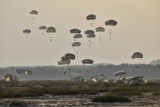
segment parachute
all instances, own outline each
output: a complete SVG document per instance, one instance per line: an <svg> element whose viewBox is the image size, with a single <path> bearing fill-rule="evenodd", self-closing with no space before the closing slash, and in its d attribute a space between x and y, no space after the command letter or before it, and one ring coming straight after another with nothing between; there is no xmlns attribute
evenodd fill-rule
<svg viewBox="0 0 160 107"><path fill-rule="evenodd" d="M105 20L105 25L108 26L110 26L109 34L111 35L112 33L111 27L112 29L112 27L117 25L118 22L114 20L107 20L106 22ZM111 38L110 37L110 39L111 39Z"/></svg>
<svg viewBox="0 0 160 107"><path fill-rule="evenodd" d="M114 75L114 76L118 76L125 75L127 73L123 71L117 71L119 72L115 72Z"/></svg>
<svg viewBox="0 0 160 107"><path fill-rule="evenodd" d="M83 59L82 62L84 64L93 64L95 62L93 60L89 59Z"/></svg>
<svg viewBox="0 0 160 107"><path fill-rule="evenodd" d="M46 30L47 33L56 33L56 29L53 27L48 27ZM53 37L51 36L50 36L50 40L51 42Z"/></svg>
<svg viewBox="0 0 160 107"><path fill-rule="evenodd" d="M86 20L91 21L95 20L96 19L96 15L93 14L89 14L86 18ZM93 26L92 22L91 24L90 22L91 28Z"/></svg>
<svg viewBox="0 0 160 107"><path fill-rule="evenodd" d="M105 32L105 28L103 27L98 27L95 29L97 33ZM99 38L100 36L100 43L102 43L101 36L100 34Z"/></svg>
<svg viewBox="0 0 160 107"><path fill-rule="evenodd" d="M39 30L46 30L47 28L47 27L43 25L39 27ZM44 32L41 34L44 35Z"/></svg>
<svg viewBox="0 0 160 107"><path fill-rule="evenodd" d="M91 38L95 38L95 34L93 33L96 33L92 30L87 30L83 33L87 34L87 38L89 39L89 46L91 49L91 45L92 43Z"/></svg>
<svg viewBox="0 0 160 107"><path fill-rule="evenodd" d="M33 17L32 16L33 23L34 25L35 15L38 15L38 11L34 10L31 10L30 13Z"/></svg>
<svg viewBox="0 0 160 107"><path fill-rule="evenodd" d="M32 73L32 71L25 69L16 69L16 72L20 74L31 75Z"/></svg>
<svg viewBox="0 0 160 107"><path fill-rule="evenodd" d="M63 59L65 60L61 60L57 62L59 66L60 65L68 65L72 62L68 59Z"/></svg>
<svg viewBox="0 0 160 107"><path fill-rule="evenodd" d="M136 53L133 53L131 57L132 59L139 58L143 58L143 54L139 52L134 52Z"/></svg>
<svg viewBox="0 0 160 107"><path fill-rule="evenodd" d="M66 53L68 54L64 54L66 55L64 56L66 59L73 60L75 59L75 55L70 53Z"/></svg>
<svg viewBox="0 0 160 107"><path fill-rule="evenodd" d="M78 57L78 49L81 45L81 43L79 42L74 42L73 44L72 42L72 47L78 48L77 49L76 51L77 55L77 59Z"/></svg>
<svg viewBox="0 0 160 107"><path fill-rule="evenodd" d="M24 31L23 29L23 34L27 35L25 37L26 41L28 38L28 34L32 33L31 32L31 30L29 29L25 29Z"/></svg>
<svg viewBox="0 0 160 107"><path fill-rule="evenodd" d="M73 36L75 42L75 39L79 39L82 38L82 34L77 34Z"/></svg>
<svg viewBox="0 0 160 107"><path fill-rule="evenodd" d="M70 32L71 33L81 33L81 30L74 28L75 29L71 29Z"/></svg>
<svg viewBox="0 0 160 107"><path fill-rule="evenodd" d="M3 80L6 82L17 82L17 77L15 75L13 76L10 74L6 74L3 76Z"/></svg>

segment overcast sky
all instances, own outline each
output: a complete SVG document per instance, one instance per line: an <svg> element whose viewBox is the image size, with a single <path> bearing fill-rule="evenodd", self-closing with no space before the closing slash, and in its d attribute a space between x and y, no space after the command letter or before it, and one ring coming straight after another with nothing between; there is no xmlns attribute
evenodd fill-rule
<svg viewBox="0 0 160 107"><path fill-rule="evenodd" d="M129 63L148 63L153 60L160 58L160 0L0 0L0 66L15 66L38 65L57 65L57 61L59 61L61 56L62 56L66 53L71 53L76 54L76 49L70 45L74 42L73 38L73 34L70 34L69 30L73 28L77 28L81 29L83 37L82 39L76 40L82 43L81 47L78 49L79 53L78 58L74 61L72 61L71 65L77 64L81 64L81 60L85 58L93 59L95 63L110 63L114 64ZM92 44L90 49L88 45L89 43L84 31L90 29L94 30L95 28L101 26L106 28L106 32L102 33L96 33L96 38L92 40ZM38 31L38 27L42 25L53 26L56 28L57 32L54 34L46 34L42 35L42 31ZM117 26L108 28L110 27L105 26L104 22L109 19L113 19L118 22ZM144 54L144 59L131 59L131 54L138 51ZM92 21L93 27L90 26L91 21L86 21L86 16L90 14L94 14L97 16L96 20ZM35 20L33 25L32 15L30 15L30 10L38 10L39 14L35 16ZM32 30L31 34L28 35L28 40L24 39L26 35L21 32L27 28ZM48 41L50 36L53 36L53 42ZM112 35L109 35L109 29L112 29ZM102 37L102 42L101 44L99 38L100 34Z"/></svg>

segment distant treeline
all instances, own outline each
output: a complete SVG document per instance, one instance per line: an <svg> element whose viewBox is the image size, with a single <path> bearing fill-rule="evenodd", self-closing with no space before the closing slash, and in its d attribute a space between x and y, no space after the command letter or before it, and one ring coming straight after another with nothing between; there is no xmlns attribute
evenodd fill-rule
<svg viewBox="0 0 160 107"><path fill-rule="evenodd" d="M92 65L80 65L62 66L36 66L10 67L0 68L0 75L1 75L0 79L2 79L2 76L5 74L11 74L16 75L19 79L20 80L69 80L70 76L70 73L77 73L80 75L84 76L85 79L98 74L103 74L109 79L114 79L115 77L113 76L114 72L120 71L124 71L127 72L127 76L143 76L148 79L159 79L160 77L160 65L142 64L122 64L118 65L108 64L94 64ZM32 75L26 75L18 74L15 70L19 68L22 68L31 70L33 71Z"/></svg>

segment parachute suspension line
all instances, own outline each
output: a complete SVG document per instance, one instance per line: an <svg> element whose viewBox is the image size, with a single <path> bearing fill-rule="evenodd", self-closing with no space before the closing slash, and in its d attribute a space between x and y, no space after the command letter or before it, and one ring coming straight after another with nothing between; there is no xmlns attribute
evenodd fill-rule
<svg viewBox="0 0 160 107"><path fill-rule="evenodd" d="M28 38L27 34L25 37L26 41Z"/></svg>
<svg viewBox="0 0 160 107"><path fill-rule="evenodd" d="M109 35L111 36L112 32L112 30L109 30ZM110 36L109 40L111 40L111 38Z"/></svg>
<svg viewBox="0 0 160 107"><path fill-rule="evenodd" d="M91 27L93 27L93 23L90 23Z"/></svg>
<svg viewBox="0 0 160 107"><path fill-rule="evenodd" d="M53 39L51 35L50 37L50 41L54 40Z"/></svg>
<svg viewBox="0 0 160 107"><path fill-rule="evenodd" d="M70 78L69 76L70 79L69 79L71 83L71 69L69 68L68 67L70 74Z"/></svg>
<svg viewBox="0 0 160 107"><path fill-rule="evenodd" d="M113 30L109 30L109 34L111 35L112 31Z"/></svg>
<svg viewBox="0 0 160 107"><path fill-rule="evenodd" d="M35 20L35 19L36 18L32 17L33 25Z"/></svg>
<svg viewBox="0 0 160 107"><path fill-rule="evenodd" d="M89 38L89 48L91 48L91 40Z"/></svg>
<svg viewBox="0 0 160 107"><path fill-rule="evenodd" d="M77 56L78 59L78 49L76 52Z"/></svg>
<svg viewBox="0 0 160 107"><path fill-rule="evenodd" d="M42 35L44 35L44 32L42 32Z"/></svg>
<svg viewBox="0 0 160 107"><path fill-rule="evenodd" d="M100 43L102 43L101 35L99 36L100 38Z"/></svg>

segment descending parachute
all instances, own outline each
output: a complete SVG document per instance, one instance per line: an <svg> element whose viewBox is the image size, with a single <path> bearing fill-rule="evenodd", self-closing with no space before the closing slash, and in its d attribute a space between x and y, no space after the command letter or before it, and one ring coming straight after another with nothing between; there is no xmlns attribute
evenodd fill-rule
<svg viewBox="0 0 160 107"><path fill-rule="evenodd" d="M116 26L117 25L117 21L113 20L107 20L105 23L105 25L112 26Z"/></svg>
<svg viewBox="0 0 160 107"><path fill-rule="evenodd" d="M105 32L105 28L103 27L98 27L95 29L97 33L100 32L98 33ZM101 36L100 34L99 38L100 36L100 43L102 43Z"/></svg>
<svg viewBox="0 0 160 107"><path fill-rule="evenodd" d="M89 59L83 59L82 62L82 64L86 65L91 64L95 63L94 62L93 60ZM87 72L90 70L86 69Z"/></svg>
<svg viewBox="0 0 160 107"><path fill-rule="evenodd" d="M81 43L79 42L74 42L73 44L72 42L72 47L79 48L81 45ZM78 49L76 50L77 56L78 58Z"/></svg>
<svg viewBox="0 0 160 107"><path fill-rule="evenodd" d="M31 75L32 73L32 71L25 69L16 69L16 72L20 74Z"/></svg>
<svg viewBox="0 0 160 107"><path fill-rule="evenodd" d="M143 54L139 52L134 52L136 53L133 53L131 57L132 59L137 58L143 58Z"/></svg>
<svg viewBox="0 0 160 107"><path fill-rule="evenodd" d="M77 34L73 36L75 42L75 39L79 39L82 38L82 34Z"/></svg>
<svg viewBox="0 0 160 107"><path fill-rule="evenodd" d="M38 15L38 11L34 10L31 10L30 13L33 17L32 16L33 23L34 25L35 15Z"/></svg>
<svg viewBox="0 0 160 107"><path fill-rule="evenodd" d="M65 60L61 60L57 62L59 66L60 65L68 65L72 62L68 59L63 59Z"/></svg>
<svg viewBox="0 0 160 107"><path fill-rule="evenodd" d="M95 62L93 60L89 59L83 59L82 62L84 64L93 64Z"/></svg>
<svg viewBox="0 0 160 107"><path fill-rule="evenodd" d="M74 60L75 59L75 55L71 53L67 53L66 55L65 53L65 58L70 60Z"/></svg>
<svg viewBox="0 0 160 107"><path fill-rule="evenodd" d="M94 34L89 34L88 33L87 38L95 38L96 35Z"/></svg>
<svg viewBox="0 0 160 107"><path fill-rule="evenodd" d="M31 32L31 30L29 29L25 29L24 31L23 29L23 34L24 34L27 36L24 38L28 39L28 34L32 33Z"/></svg>
<svg viewBox="0 0 160 107"><path fill-rule="evenodd" d="M96 19L96 15L92 14L90 14L85 18L89 21L92 21ZM90 23L91 27L92 27L92 25L94 24Z"/></svg>
<svg viewBox="0 0 160 107"><path fill-rule="evenodd" d="M39 30L43 30L43 31L47 29L47 27L43 25L39 27ZM44 31L43 34L44 36Z"/></svg>
<svg viewBox="0 0 160 107"><path fill-rule="evenodd" d="M90 48L92 43L91 38L95 38L95 34L93 33L96 33L92 30L87 30L83 33L87 34L87 38L89 39L89 46Z"/></svg>
<svg viewBox="0 0 160 107"><path fill-rule="evenodd" d="M88 34L93 34L96 33L92 30L87 30L83 33Z"/></svg>
<svg viewBox="0 0 160 107"><path fill-rule="evenodd" d="M96 30L96 32L105 32L105 28L103 27L97 27Z"/></svg>
<svg viewBox="0 0 160 107"><path fill-rule="evenodd" d="M71 29L70 32L71 33L81 33L81 30L74 28L75 29Z"/></svg>
<svg viewBox="0 0 160 107"><path fill-rule="evenodd" d="M81 46L81 43L79 42L74 42L73 44L72 42L72 47L77 47Z"/></svg>
<svg viewBox="0 0 160 107"><path fill-rule="evenodd" d="M56 33L56 29L53 27L48 27L46 30L47 33ZM50 36L50 41L52 41L52 36Z"/></svg>
<svg viewBox="0 0 160 107"><path fill-rule="evenodd" d="M106 26L112 26L110 27L115 26L116 26L118 22L114 20L109 20L105 21L105 23ZM109 33L111 36L112 31L110 28Z"/></svg>
<svg viewBox="0 0 160 107"><path fill-rule="evenodd" d="M71 62L71 60L75 59L75 55L70 53L68 53L61 57L61 60L57 62L58 64L59 65L69 65ZM70 81L71 79L71 69L69 67L68 69L70 72ZM66 75L66 72L64 72L64 75Z"/></svg>

